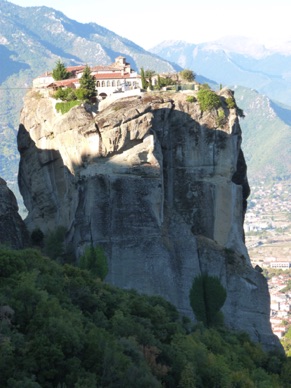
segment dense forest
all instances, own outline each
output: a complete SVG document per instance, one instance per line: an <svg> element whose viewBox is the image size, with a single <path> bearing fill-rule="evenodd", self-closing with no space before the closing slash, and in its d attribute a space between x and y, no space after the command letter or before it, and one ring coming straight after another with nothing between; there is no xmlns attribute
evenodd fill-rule
<svg viewBox="0 0 291 388"><path fill-rule="evenodd" d="M25 388L48 387L141 387L171 387L175 388L212 387L291 387L291 360L279 354L267 354L244 333L231 332L223 327L205 327L202 323L194 324L187 318L180 316L175 308L160 297L139 295L136 291L126 291L108 285L92 272L69 264L61 264L45 256L37 248L17 251L2 247L0 251L0 375L1 387Z"/></svg>

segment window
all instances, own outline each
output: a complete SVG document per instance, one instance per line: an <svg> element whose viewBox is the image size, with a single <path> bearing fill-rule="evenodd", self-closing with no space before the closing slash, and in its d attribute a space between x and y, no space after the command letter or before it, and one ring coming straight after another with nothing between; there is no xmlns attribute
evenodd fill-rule
<svg viewBox="0 0 291 388"><path fill-rule="evenodd" d="M105 87L105 81L102 81L102 82L101 86L104 87Z"/></svg>

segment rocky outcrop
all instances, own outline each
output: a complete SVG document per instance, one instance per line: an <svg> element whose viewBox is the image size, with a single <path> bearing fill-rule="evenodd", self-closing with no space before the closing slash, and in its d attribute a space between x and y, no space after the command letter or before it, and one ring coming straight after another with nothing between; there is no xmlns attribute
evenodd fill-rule
<svg viewBox="0 0 291 388"><path fill-rule="evenodd" d="M30 230L39 227L45 233L61 225L67 228L66 243L79 258L87 244L102 245L108 258L109 272L106 281L123 288L134 289L147 294L159 294L173 303L182 313L194 318L189 302L189 292L194 278L204 272L217 276L226 289L227 297L223 310L227 326L248 332L253 340L259 341L268 349L281 346L272 332L269 320L269 295L265 278L252 268L244 242L243 221L249 189L246 176L246 168L241 148L241 133L236 109L228 109L224 99L233 95L227 90L221 90L220 95L225 118L219 121L217 111L201 112L198 103L187 102L186 95L179 93L157 95L153 94L117 100L95 116L83 107L75 107L63 117L54 111L55 100L43 98L33 91L26 96L18 136L18 143L20 154L19 183L24 202L29 212L26 223Z"/></svg>
<svg viewBox="0 0 291 388"><path fill-rule="evenodd" d="M17 249L23 248L29 244L29 234L24 222L18 213L18 207L16 199L13 193L7 186L6 182L0 178L0 244L2 244L12 248Z"/></svg>

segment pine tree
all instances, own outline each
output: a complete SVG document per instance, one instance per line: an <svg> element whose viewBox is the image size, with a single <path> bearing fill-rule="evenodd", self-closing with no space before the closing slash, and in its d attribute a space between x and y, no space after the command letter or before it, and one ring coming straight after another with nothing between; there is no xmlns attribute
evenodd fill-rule
<svg viewBox="0 0 291 388"><path fill-rule="evenodd" d="M80 89L82 89L83 93L83 99L86 101L90 101L90 99L96 95L95 81L94 76L91 75L91 71L89 66L87 65L84 70L81 78L80 79Z"/></svg>
<svg viewBox="0 0 291 388"><path fill-rule="evenodd" d="M54 80L58 81L59 80L64 80L69 78L70 77L70 73L67 71L65 66L63 62L59 59L56 63L56 65L54 69L53 70L52 75L54 79Z"/></svg>

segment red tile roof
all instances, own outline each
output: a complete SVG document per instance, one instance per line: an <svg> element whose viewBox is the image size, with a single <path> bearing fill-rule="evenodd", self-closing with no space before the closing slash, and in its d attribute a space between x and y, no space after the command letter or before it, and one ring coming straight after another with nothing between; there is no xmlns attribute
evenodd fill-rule
<svg viewBox="0 0 291 388"><path fill-rule="evenodd" d="M55 81L48 85L47 87L59 86L59 87L63 86L67 86L72 85L75 83L79 82L79 79L77 78L72 78L70 79L63 80L57 81Z"/></svg>
<svg viewBox="0 0 291 388"><path fill-rule="evenodd" d="M83 65L77 65L79 66L74 66L66 67L66 70L69 72L75 72L81 70L82 70L87 66Z"/></svg>
<svg viewBox="0 0 291 388"><path fill-rule="evenodd" d="M91 70L92 72L97 71L114 71L123 69L125 67L121 67L119 66L118 68L112 65L97 65L99 66L95 66L91 68Z"/></svg>
<svg viewBox="0 0 291 388"><path fill-rule="evenodd" d="M94 74L94 78L98 80L103 79L125 79L130 78L130 73L124 73L123 75L120 73L102 73L100 74ZM139 78L139 76L138 76L134 78Z"/></svg>

